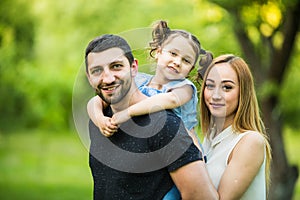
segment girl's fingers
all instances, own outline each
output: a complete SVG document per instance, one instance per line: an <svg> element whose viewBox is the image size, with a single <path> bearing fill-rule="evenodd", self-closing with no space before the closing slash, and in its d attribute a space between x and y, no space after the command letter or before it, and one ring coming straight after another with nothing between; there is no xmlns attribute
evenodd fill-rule
<svg viewBox="0 0 300 200"><path fill-rule="evenodd" d="M109 137L113 135L113 133L109 131L105 130L104 129L103 134L105 137Z"/></svg>
<svg viewBox="0 0 300 200"><path fill-rule="evenodd" d="M117 131L118 127L119 126L113 125L111 125L107 127L107 130L113 131Z"/></svg>
<svg viewBox="0 0 300 200"><path fill-rule="evenodd" d="M107 137L108 137L112 136L116 131L117 133L117 129L106 129L103 131L103 135Z"/></svg>

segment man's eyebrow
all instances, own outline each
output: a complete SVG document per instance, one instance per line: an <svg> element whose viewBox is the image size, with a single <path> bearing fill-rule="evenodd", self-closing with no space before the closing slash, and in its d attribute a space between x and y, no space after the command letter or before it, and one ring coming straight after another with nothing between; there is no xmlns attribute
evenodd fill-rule
<svg viewBox="0 0 300 200"><path fill-rule="evenodd" d="M93 65L95 66L92 66L91 65L90 70L97 68L102 68L102 66L98 65Z"/></svg>
<svg viewBox="0 0 300 200"><path fill-rule="evenodd" d="M121 63L125 62L121 59L117 59L113 61L108 65L119 64L117 63Z"/></svg>
<svg viewBox="0 0 300 200"><path fill-rule="evenodd" d="M104 65L109 65L109 66L120 63L123 63L123 60L121 59L116 59ZM95 66L91 66L90 69L99 68L103 68L103 66L101 65L93 65Z"/></svg>

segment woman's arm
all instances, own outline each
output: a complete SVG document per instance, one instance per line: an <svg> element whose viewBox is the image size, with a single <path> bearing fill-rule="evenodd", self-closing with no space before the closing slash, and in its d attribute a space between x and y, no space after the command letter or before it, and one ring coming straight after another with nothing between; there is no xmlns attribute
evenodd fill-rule
<svg viewBox="0 0 300 200"><path fill-rule="evenodd" d="M178 107L186 103L192 98L193 94L193 88L189 85L184 85L184 86L177 88L174 89L169 92L165 93L161 93L150 97L133 105L126 109L113 115L113 119L114 123L119 124L120 124L130 119L131 117L140 115L147 114L159 111L166 109L173 109Z"/></svg>
<svg viewBox="0 0 300 200"><path fill-rule="evenodd" d="M225 200L228 199L240 199L246 191L258 173L260 168L264 162L265 154L265 143L263 137L259 133L255 132L250 132L242 138L233 150L229 158L228 164L222 177L219 186L218 191L220 198Z"/></svg>
<svg viewBox="0 0 300 200"><path fill-rule="evenodd" d="M90 118L97 127L99 127L100 130L103 135L107 137L111 136L113 133L117 131L118 127L116 124L112 123L111 118L104 116L103 111L103 107L104 109L107 105L97 96L93 96L89 101L87 105L87 108L88 114Z"/></svg>

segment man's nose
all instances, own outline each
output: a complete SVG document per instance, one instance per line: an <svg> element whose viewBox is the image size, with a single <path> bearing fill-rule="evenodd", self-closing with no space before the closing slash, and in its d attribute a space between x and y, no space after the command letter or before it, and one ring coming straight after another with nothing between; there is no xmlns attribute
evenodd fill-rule
<svg viewBox="0 0 300 200"><path fill-rule="evenodd" d="M106 69L102 72L102 76L101 79L102 77L102 82L107 84L111 83L115 81L115 77L112 71L108 69Z"/></svg>

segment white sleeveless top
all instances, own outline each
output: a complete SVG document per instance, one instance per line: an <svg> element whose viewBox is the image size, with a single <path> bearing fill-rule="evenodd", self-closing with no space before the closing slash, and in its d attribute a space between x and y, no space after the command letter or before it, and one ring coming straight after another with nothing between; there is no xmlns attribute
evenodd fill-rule
<svg viewBox="0 0 300 200"><path fill-rule="evenodd" d="M218 188L221 178L227 166L229 156L233 149L243 136L250 132L246 132L241 134L234 133L231 126L230 126L223 131L214 138L204 138L203 146L204 152L207 158L206 168L207 168L210 177L216 189ZM266 157L257 175L241 199L244 200L266 200L266 192L265 171L265 167Z"/></svg>

